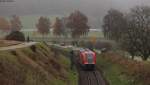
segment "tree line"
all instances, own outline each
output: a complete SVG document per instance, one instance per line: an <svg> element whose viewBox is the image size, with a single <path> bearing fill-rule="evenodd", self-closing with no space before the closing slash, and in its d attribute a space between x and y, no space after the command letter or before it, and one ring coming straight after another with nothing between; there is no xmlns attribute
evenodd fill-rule
<svg viewBox="0 0 150 85"><path fill-rule="evenodd" d="M53 33L54 35L59 37L60 36L66 36L66 37L70 35L73 38L79 38L81 36L87 35L87 34L89 31L88 20L87 16L82 13L81 12L77 10L78 11L75 11L68 16L69 17L64 17L62 18L56 17L55 22L53 25L51 25L50 20L48 18L44 17L40 17L40 18L36 26L37 26L39 32L43 35L48 34L51 27L52 29L53 27Z"/></svg>
<svg viewBox="0 0 150 85"><path fill-rule="evenodd" d="M19 16L13 15L10 21L9 21L3 17L0 17L0 30L4 32L15 31L20 31L22 27L22 26Z"/></svg>
<svg viewBox="0 0 150 85"><path fill-rule="evenodd" d="M38 31L38 32L44 36L50 33L50 30L53 29L53 33L54 35L59 37L62 36L66 36L64 37L71 36L73 38L79 38L81 36L86 36L89 31L88 20L87 16L81 12L77 10L76 10L67 17L63 17L63 18L56 17L55 22L53 25L48 17L41 16L38 20L38 23L35 24ZM9 32L20 31L22 28L23 27L20 19L19 16L15 16L17 15L11 17L13 18L9 21L8 20L4 18L0 18L0 30L4 31L5 32Z"/></svg>
<svg viewBox="0 0 150 85"><path fill-rule="evenodd" d="M114 9L110 9L106 15L105 16L103 20L103 30L105 38L109 39L114 40L120 44L123 50L127 51L132 57L133 60L135 56L141 56L141 57L144 61L148 59L150 55L150 7L148 6L137 6L130 9L130 12L126 13L121 12L118 10Z"/></svg>

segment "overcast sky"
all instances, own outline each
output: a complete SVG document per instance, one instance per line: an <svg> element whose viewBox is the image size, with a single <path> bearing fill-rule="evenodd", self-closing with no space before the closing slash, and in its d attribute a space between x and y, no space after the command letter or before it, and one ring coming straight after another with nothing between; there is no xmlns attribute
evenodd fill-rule
<svg viewBox="0 0 150 85"><path fill-rule="evenodd" d="M74 10L78 9L79 10L86 14L90 19L92 21L101 21L102 17L106 14L109 9L112 8L118 9L124 12L125 11L126 11L130 8L136 5L149 5L150 7L150 0L15 0L15 2L11 3L0 3L0 15L7 15L9 16L14 14L21 15L34 15L32 14L41 15L59 15L66 16L71 12Z"/></svg>

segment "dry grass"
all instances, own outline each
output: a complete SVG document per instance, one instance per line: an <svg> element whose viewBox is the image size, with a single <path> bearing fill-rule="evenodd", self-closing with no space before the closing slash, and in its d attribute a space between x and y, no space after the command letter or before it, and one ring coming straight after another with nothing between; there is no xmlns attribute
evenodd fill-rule
<svg viewBox="0 0 150 85"><path fill-rule="evenodd" d="M105 59L109 62L111 62L120 66L124 71L123 73L127 74L129 76L134 78L134 80L143 82L144 84L145 85L150 85L150 64L145 62L134 61L123 57L118 55L119 54L113 53L104 53L106 54L101 54L103 55L103 59Z"/></svg>
<svg viewBox="0 0 150 85"><path fill-rule="evenodd" d="M29 47L30 48L26 48L18 49L11 51L1 51L0 54L0 85L66 85L66 84L68 80L67 74L68 75L67 71L68 69L60 63L61 60L58 56L57 60L53 55L53 52L47 47L43 44L37 44L39 45L35 45L35 51Z"/></svg>

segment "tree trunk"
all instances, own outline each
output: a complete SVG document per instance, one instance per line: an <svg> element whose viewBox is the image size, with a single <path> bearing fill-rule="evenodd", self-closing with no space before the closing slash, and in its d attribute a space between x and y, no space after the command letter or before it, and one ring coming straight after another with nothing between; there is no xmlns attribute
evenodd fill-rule
<svg viewBox="0 0 150 85"><path fill-rule="evenodd" d="M135 55L132 53L131 55L131 59L134 60Z"/></svg>
<svg viewBox="0 0 150 85"><path fill-rule="evenodd" d="M143 61L147 61L147 58L143 57L143 59L142 57Z"/></svg>
<svg viewBox="0 0 150 85"><path fill-rule="evenodd" d="M131 59L134 60L134 55L133 56L132 54Z"/></svg>
<svg viewBox="0 0 150 85"><path fill-rule="evenodd" d="M142 56L143 61L147 61L147 60L149 57L149 55L145 54L144 53L143 58Z"/></svg>

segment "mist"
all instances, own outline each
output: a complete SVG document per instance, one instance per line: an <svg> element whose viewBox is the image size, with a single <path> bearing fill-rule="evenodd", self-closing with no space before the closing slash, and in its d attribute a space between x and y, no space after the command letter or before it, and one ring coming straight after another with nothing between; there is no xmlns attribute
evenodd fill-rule
<svg viewBox="0 0 150 85"><path fill-rule="evenodd" d="M100 26L98 25L102 23L102 19L103 17L107 12L110 8L114 8L119 10L123 12L125 12L129 10L131 8L137 5L149 5L150 7L150 0L15 0L15 2L4 2L6 3L0 2L0 14L1 16L5 15L6 16L10 16L15 14L20 16L23 15L54 15L67 16L72 12L75 10L79 10L88 16L89 18L90 25L91 25L96 28Z"/></svg>

